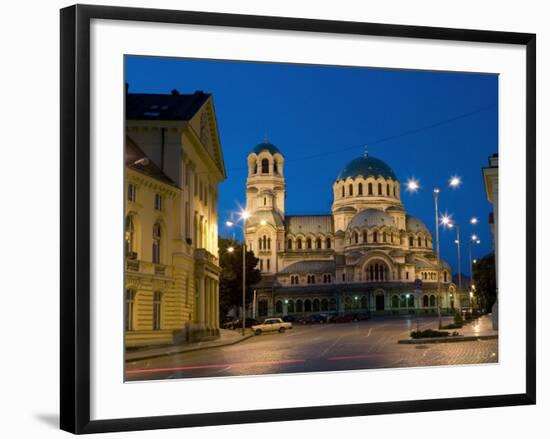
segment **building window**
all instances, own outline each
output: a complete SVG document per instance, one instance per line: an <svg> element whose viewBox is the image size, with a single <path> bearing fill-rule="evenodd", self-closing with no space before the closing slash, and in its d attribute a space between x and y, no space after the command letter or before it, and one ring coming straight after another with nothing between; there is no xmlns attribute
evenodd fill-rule
<svg viewBox="0 0 550 439"><path fill-rule="evenodd" d="M320 303L319 299L314 299L312 303L312 311L315 312L319 312L320 310Z"/></svg>
<svg viewBox="0 0 550 439"><path fill-rule="evenodd" d="M345 188L343 185L342 188L341 194L342 198L345 197Z"/></svg>
<svg viewBox="0 0 550 439"><path fill-rule="evenodd" d="M365 229L362 233L362 241L365 243L369 242L368 241L368 235L366 230Z"/></svg>
<svg viewBox="0 0 550 439"><path fill-rule="evenodd" d="M288 250L292 250L292 241L293 240L289 239L287 241L287 246Z"/></svg>
<svg viewBox="0 0 550 439"><path fill-rule="evenodd" d="M354 242L357 244L359 241L359 236L357 232L354 232Z"/></svg>
<svg viewBox="0 0 550 439"><path fill-rule="evenodd" d="M263 159L261 162L262 174L268 174L269 172L269 163L268 159Z"/></svg>
<svg viewBox="0 0 550 439"><path fill-rule="evenodd" d="M316 247L317 249L321 249L322 247L322 242L320 238L317 238L316 243Z"/></svg>
<svg viewBox="0 0 550 439"><path fill-rule="evenodd" d="M376 262L369 263L366 268L366 280L370 282L384 282L389 280L389 270L388 266L384 263L380 261L381 262Z"/></svg>
<svg viewBox="0 0 550 439"><path fill-rule="evenodd" d="M447 282L447 273L445 270L443 274L444 274L444 282Z"/></svg>
<svg viewBox="0 0 550 439"><path fill-rule="evenodd" d="M414 242L413 237L409 237L409 245L411 248L414 244Z"/></svg>
<svg viewBox="0 0 550 439"><path fill-rule="evenodd" d="M282 301L278 300L276 303L275 308L275 312L278 314L282 314L283 312L283 305Z"/></svg>
<svg viewBox="0 0 550 439"><path fill-rule="evenodd" d="M425 247L428 247L428 243L427 236L424 241L425 241Z"/></svg>
<svg viewBox="0 0 550 439"><path fill-rule="evenodd" d="M294 302L293 300L289 300L287 304L287 312L290 314L295 312Z"/></svg>
<svg viewBox="0 0 550 439"><path fill-rule="evenodd" d="M153 330L160 330L161 328L161 317L162 297L162 293L160 292L156 292L154 293L153 302Z"/></svg>
<svg viewBox="0 0 550 439"><path fill-rule="evenodd" d="M262 250L262 238L258 238L258 250Z"/></svg>
<svg viewBox="0 0 550 439"><path fill-rule="evenodd" d="M424 295L422 299L422 303L423 307L428 307L429 305L429 299L427 295Z"/></svg>
<svg viewBox="0 0 550 439"><path fill-rule="evenodd" d="M408 281L409 277L409 273L407 270L406 274L406 278Z"/></svg>
<svg viewBox="0 0 550 439"><path fill-rule="evenodd" d="M132 215L128 215L126 218L125 242L125 257L132 257L134 253L135 235L135 229L134 220Z"/></svg>
<svg viewBox="0 0 550 439"><path fill-rule="evenodd" d="M154 205L154 209L157 210L162 210L162 203L162 195L158 193L155 194Z"/></svg>
<svg viewBox="0 0 550 439"><path fill-rule="evenodd" d="M133 317L134 311L135 295L135 291L130 289L126 289L125 294L125 331L133 331Z"/></svg>
<svg viewBox="0 0 550 439"><path fill-rule="evenodd" d="M278 165L277 161L274 161L274 173L277 174L278 174Z"/></svg>
<svg viewBox="0 0 550 439"><path fill-rule="evenodd" d="M304 303L304 311L307 312L311 312L312 308L312 304L310 299L306 299Z"/></svg>
<svg viewBox="0 0 550 439"><path fill-rule="evenodd" d="M136 187L134 184L130 183L128 186L128 188L127 197L128 201L135 202L136 200Z"/></svg>
<svg viewBox="0 0 550 439"><path fill-rule="evenodd" d="M341 279L342 277L342 282L345 282L346 278L345 273L342 273Z"/></svg>
<svg viewBox="0 0 550 439"><path fill-rule="evenodd" d="M429 299L429 303L430 307L435 307L436 305L436 299L435 295L431 295Z"/></svg>
<svg viewBox="0 0 550 439"><path fill-rule="evenodd" d="M390 186L388 182L386 189L386 195L389 196L390 196Z"/></svg>
<svg viewBox="0 0 550 439"><path fill-rule="evenodd" d="M267 240L267 249L270 250L271 248L271 240L270 236Z"/></svg>
<svg viewBox="0 0 550 439"><path fill-rule="evenodd" d="M263 259L259 259L260 269L260 271L263 271Z"/></svg>
<svg viewBox="0 0 550 439"><path fill-rule="evenodd" d="M378 233L379 232L375 231L373 233L373 241L374 243L378 242Z"/></svg>
<svg viewBox="0 0 550 439"><path fill-rule="evenodd" d="M332 239L328 238L326 240L326 248L329 249L331 248L331 240Z"/></svg>
<svg viewBox="0 0 550 439"><path fill-rule="evenodd" d="M363 187L362 183L359 183L358 186L358 195L362 195L363 193Z"/></svg>
<svg viewBox="0 0 550 439"><path fill-rule="evenodd" d="M257 174L258 172L258 165L256 162L254 165L254 172L252 173Z"/></svg>
<svg viewBox="0 0 550 439"><path fill-rule="evenodd" d="M152 256L152 262L156 264L161 264L161 227L159 223L156 223L153 228L153 233Z"/></svg>
<svg viewBox="0 0 550 439"><path fill-rule="evenodd" d="M386 232L383 232L382 239L383 237L383 242L387 242L387 236Z"/></svg>
<svg viewBox="0 0 550 439"><path fill-rule="evenodd" d="M302 247L302 241L303 240L299 239L297 241L297 249L300 249L301 251Z"/></svg>
<svg viewBox="0 0 550 439"><path fill-rule="evenodd" d="M421 237L418 237L417 239L417 243L419 247L422 245Z"/></svg>
<svg viewBox="0 0 550 439"><path fill-rule="evenodd" d="M368 183L368 195L373 195L373 187L372 183Z"/></svg>
<svg viewBox="0 0 550 439"><path fill-rule="evenodd" d="M267 245L267 237L264 235L262 239L262 249L264 250L268 248Z"/></svg>
<svg viewBox="0 0 550 439"><path fill-rule="evenodd" d="M378 183L378 195L382 195L382 184L380 183Z"/></svg>
<svg viewBox="0 0 550 439"><path fill-rule="evenodd" d="M267 271L270 271L270 259L268 259L266 260L267 264Z"/></svg>
<svg viewBox="0 0 550 439"><path fill-rule="evenodd" d="M296 303L296 312L299 313L303 312L303 304L302 300L297 300Z"/></svg>
<svg viewBox="0 0 550 439"><path fill-rule="evenodd" d="M351 183L349 186L349 196L353 196L353 186Z"/></svg>
<svg viewBox="0 0 550 439"><path fill-rule="evenodd" d="M391 302L392 308L398 308L399 306L399 297L397 295L393 295L392 298Z"/></svg>
<svg viewBox="0 0 550 439"><path fill-rule="evenodd" d="M394 185L393 192L393 196L396 197L397 196L396 193L396 188Z"/></svg>

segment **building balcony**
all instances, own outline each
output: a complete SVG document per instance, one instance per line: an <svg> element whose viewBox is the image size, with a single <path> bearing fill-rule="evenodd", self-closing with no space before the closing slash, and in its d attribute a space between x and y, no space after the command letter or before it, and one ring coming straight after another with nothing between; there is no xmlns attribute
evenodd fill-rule
<svg viewBox="0 0 550 439"><path fill-rule="evenodd" d="M162 277L172 277L172 267L165 265L159 264L155 264L151 262L135 259L126 259L126 271L137 274L144 275Z"/></svg>

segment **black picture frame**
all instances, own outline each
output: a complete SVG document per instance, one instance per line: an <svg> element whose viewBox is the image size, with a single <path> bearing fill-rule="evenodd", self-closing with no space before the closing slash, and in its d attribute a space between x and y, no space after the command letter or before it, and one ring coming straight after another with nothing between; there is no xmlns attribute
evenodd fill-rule
<svg viewBox="0 0 550 439"><path fill-rule="evenodd" d="M319 418L479 408L536 404L536 212L536 34L352 22L167 10L81 5L61 9L60 31L61 139L61 278L60 423L61 429L77 434L137 430L312 419ZM94 19L152 22L332 33L521 45L526 46L526 161L527 165L526 198L526 295L526 393L501 395L292 408L115 419L90 420L90 161L90 22Z"/></svg>

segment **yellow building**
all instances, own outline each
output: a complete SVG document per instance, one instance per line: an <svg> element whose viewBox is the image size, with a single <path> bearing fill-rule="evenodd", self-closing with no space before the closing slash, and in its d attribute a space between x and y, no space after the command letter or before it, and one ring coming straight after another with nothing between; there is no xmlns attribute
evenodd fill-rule
<svg viewBox="0 0 550 439"><path fill-rule="evenodd" d="M201 92L183 95L174 90L171 95L153 94L126 94L126 137L125 160L126 164L125 225L125 340L128 347L189 342L219 334L219 272L217 239L218 233L218 185L225 177L225 172L212 96Z"/></svg>

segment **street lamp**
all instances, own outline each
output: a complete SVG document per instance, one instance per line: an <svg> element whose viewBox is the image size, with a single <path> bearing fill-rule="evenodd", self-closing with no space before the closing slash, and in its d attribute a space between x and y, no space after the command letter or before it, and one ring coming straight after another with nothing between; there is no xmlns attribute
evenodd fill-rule
<svg viewBox="0 0 550 439"><path fill-rule="evenodd" d="M476 260L472 260L472 245L475 244L480 244L481 241L479 240L477 235L473 234L470 239L468 243L469 251L470 273L470 282L471 286L470 297L473 297L473 291L475 288L473 282L473 263L477 261ZM472 310L473 312L473 307Z"/></svg>
<svg viewBox="0 0 550 439"><path fill-rule="evenodd" d="M244 209L240 213L240 218L242 222L243 243L242 246L242 262L243 266L242 271L242 332L243 336L245 335L246 321L246 251L245 228L246 220L250 218L251 215L250 212ZM226 227L232 227L236 224L231 221L226 221ZM227 249L231 252L230 248Z"/></svg>
<svg viewBox="0 0 550 439"><path fill-rule="evenodd" d="M436 245L437 269L437 297L438 325L440 330L442 326L441 305L441 270L440 255L439 232L439 227L440 221L445 226L451 222L451 217L445 213L440 220L439 215L439 208L438 204L439 200L439 195L441 190L438 186L433 189L435 217ZM409 192L414 193L421 189L419 181L411 177L406 184L406 188ZM448 181L448 187L455 189L459 187L462 182L459 176L453 175Z"/></svg>

